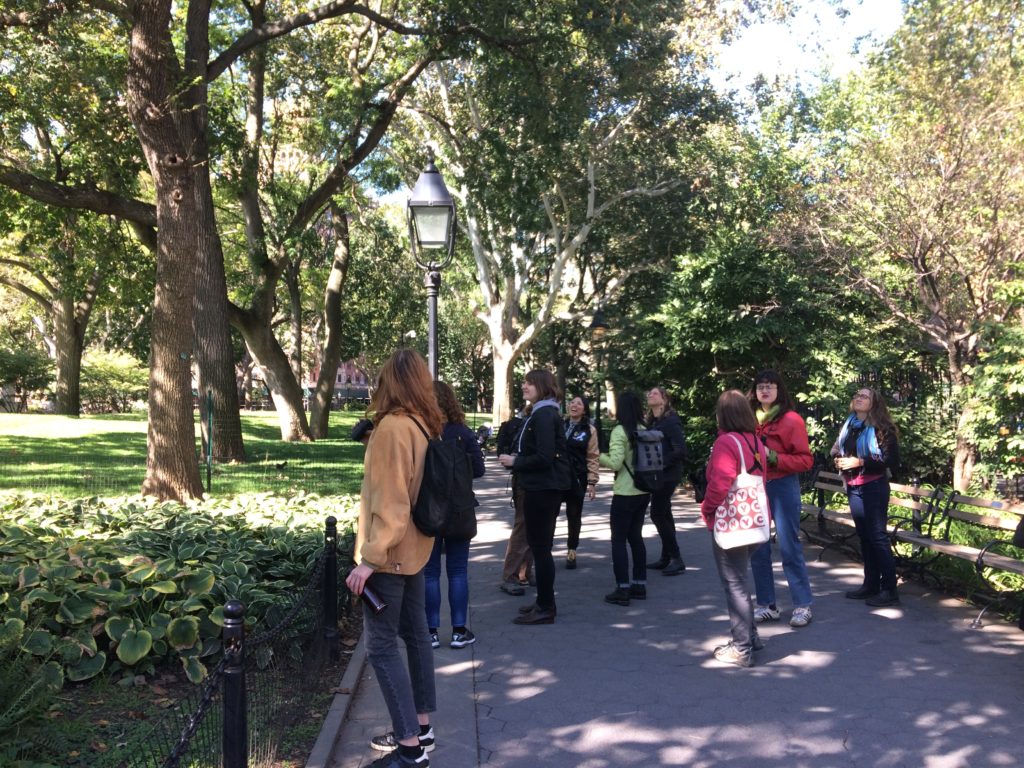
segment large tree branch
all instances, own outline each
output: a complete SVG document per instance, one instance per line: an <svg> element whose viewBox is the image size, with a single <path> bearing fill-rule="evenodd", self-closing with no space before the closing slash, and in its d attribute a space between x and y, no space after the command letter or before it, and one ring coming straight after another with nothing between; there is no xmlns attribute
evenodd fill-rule
<svg viewBox="0 0 1024 768"><path fill-rule="evenodd" d="M385 134L395 115L399 104L412 86L416 79L431 61L429 56L415 62L394 85L387 99L378 106L378 114L362 141L356 145L348 155L340 158L324 180L297 208L288 226L288 231L293 237L301 232L337 191L350 171L361 163L377 146Z"/></svg>
<svg viewBox="0 0 1024 768"><path fill-rule="evenodd" d="M134 199L125 197L94 187L76 187L55 183L5 164L0 164L0 183L37 201L63 208L87 210L106 215L111 215L151 227L156 227L156 206Z"/></svg>
<svg viewBox="0 0 1024 768"><path fill-rule="evenodd" d="M59 292L55 287L43 273L43 272L33 265L27 262L15 259L7 258L0 258L0 264L11 266L26 272L42 284L51 297L56 297Z"/></svg>
<svg viewBox="0 0 1024 768"><path fill-rule="evenodd" d="M0 275L0 284L6 285L16 290L21 293L44 309L48 313L52 313L52 304L45 296L15 280L4 275Z"/></svg>
<svg viewBox="0 0 1024 768"><path fill-rule="evenodd" d="M314 9L261 25L239 38L212 61L207 69L207 81L213 81L246 52L270 40L286 35L299 28L309 26L328 19L353 14L363 16L382 27L402 35L425 35L427 30L417 27L406 25L384 16L369 8L355 4L355 0L337 0Z"/></svg>

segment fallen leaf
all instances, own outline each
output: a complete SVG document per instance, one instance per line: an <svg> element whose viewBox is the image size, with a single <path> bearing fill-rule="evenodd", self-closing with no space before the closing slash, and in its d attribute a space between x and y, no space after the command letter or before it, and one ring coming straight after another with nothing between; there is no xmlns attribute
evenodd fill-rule
<svg viewBox="0 0 1024 768"><path fill-rule="evenodd" d="M101 742L94 742L90 745L94 751L100 752L104 752L108 751L109 747L105 743Z"/></svg>
<svg viewBox="0 0 1024 768"><path fill-rule="evenodd" d="M168 690L159 685L153 684L155 685L151 685L150 690L155 694L163 696L168 694Z"/></svg>
<svg viewBox="0 0 1024 768"><path fill-rule="evenodd" d="M351 694L353 689L345 687L339 687L330 690L329 693L342 694Z"/></svg>

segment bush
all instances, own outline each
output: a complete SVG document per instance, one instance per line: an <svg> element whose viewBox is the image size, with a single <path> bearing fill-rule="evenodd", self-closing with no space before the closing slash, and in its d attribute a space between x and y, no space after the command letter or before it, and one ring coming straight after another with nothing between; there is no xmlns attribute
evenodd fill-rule
<svg viewBox="0 0 1024 768"><path fill-rule="evenodd" d="M94 413L105 412L126 413L132 410L134 401L145 400L148 386L148 369L136 359L124 353L94 350L83 355L80 391L83 410Z"/></svg>
<svg viewBox="0 0 1024 768"><path fill-rule="evenodd" d="M34 631L26 632L25 622L16 618L9 618L0 624L0 764L6 765L32 752L33 748L32 722L52 705L63 685L63 675L59 664L53 661L39 661L25 648L35 635Z"/></svg>
<svg viewBox="0 0 1024 768"><path fill-rule="evenodd" d="M208 662L219 657L224 602L234 598L246 605L246 625L253 626L281 605L287 604L323 550L323 522L329 514L339 519L339 536L350 541L357 516L357 500L352 496L324 498L307 494L288 498L257 494L190 504L160 503L141 497L74 500L7 492L0 494L0 537L4 542L0 564L0 620L17 619L35 628L23 645L33 656L58 661L69 681L85 680L105 671L127 675L151 673L159 660L177 660L193 683L204 679ZM342 546L342 557L351 553L351 544Z"/></svg>

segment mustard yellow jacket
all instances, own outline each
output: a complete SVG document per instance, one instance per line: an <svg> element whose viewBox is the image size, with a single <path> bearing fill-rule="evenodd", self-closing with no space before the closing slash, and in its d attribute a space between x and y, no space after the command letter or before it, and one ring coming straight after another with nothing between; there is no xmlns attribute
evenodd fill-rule
<svg viewBox="0 0 1024 768"><path fill-rule="evenodd" d="M414 575L424 567L432 550L434 539L421 533L411 520L411 509L417 497L422 479L427 441L409 416L402 414L390 414L381 420L372 430L366 449L359 519L356 541L355 559L372 567L375 571L400 575Z"/></svg>

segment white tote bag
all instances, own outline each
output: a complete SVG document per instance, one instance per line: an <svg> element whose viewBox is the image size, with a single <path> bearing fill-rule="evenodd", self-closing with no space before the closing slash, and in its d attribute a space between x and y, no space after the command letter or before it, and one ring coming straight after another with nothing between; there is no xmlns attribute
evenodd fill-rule
<svg viewBox="0 0 1024 768"><path fill-rule="evenodd" d="M740 453L740 472L734 480L729 490L724 503L716 508L714 527L714 538L717 545L723 549L728 549L767 542L770 536L770 523L769 510L763 477L749 474L746 468L742 445L735 435L729 435L736 443Z"/></svg>

